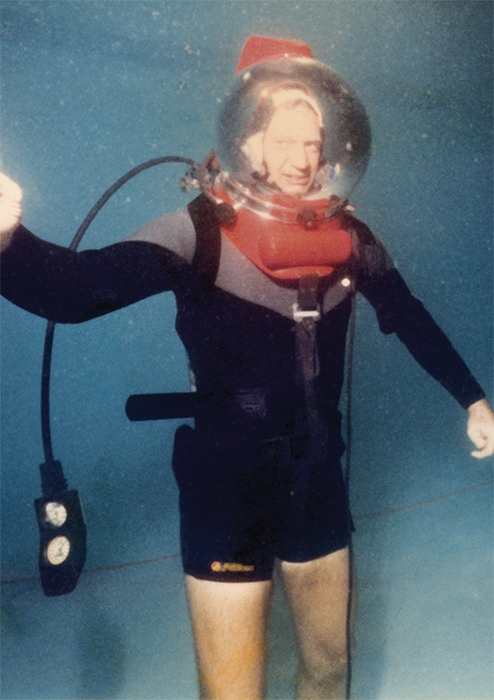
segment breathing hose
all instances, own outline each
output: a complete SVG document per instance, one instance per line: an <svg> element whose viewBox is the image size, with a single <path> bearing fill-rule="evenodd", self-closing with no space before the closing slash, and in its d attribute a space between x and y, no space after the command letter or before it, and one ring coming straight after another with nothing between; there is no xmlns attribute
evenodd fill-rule
<svg viewBox="0 0 494 700"><path fill-rule="evenodd" d="M69 250L76 251L84 235L95 217L112 196L125 184L136 175L147 169L160 164L174 162L187 164L198 171L201 165L194 160L178 156L165 156L149 160L133 168L116 181L101 197L92 208L83 221L69 246ZM41 421L43 446L46 463L54 463L53 455L50 424L50 386L51 364L55 322L49 320L46 328L42 370L41 397Z"/></svg>

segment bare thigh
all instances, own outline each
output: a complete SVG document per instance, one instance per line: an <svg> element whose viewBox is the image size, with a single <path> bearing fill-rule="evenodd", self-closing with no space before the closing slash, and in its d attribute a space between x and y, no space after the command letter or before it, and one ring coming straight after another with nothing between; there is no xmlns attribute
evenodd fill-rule
<svg viewBox="0 0 494 700"><path fill-rule="evenodd" d="M266 627L272 590L272 581L236 583L213 582L186 576L186 586L194 634L197 661L202 698L218 700L259 700L263 697L265 678L265 647Z"/></svg>
<svg viewBox="0 0 494 700"><path fill-rule="evenodd" d="M281 562L281 572L285 591L292 611L300 649L305 676L315 682L324 683L332 677L337 684L342 685L346 672L347 650L347 612L349 593L349 554L346 548L307 563L297 563Z"/></svg>

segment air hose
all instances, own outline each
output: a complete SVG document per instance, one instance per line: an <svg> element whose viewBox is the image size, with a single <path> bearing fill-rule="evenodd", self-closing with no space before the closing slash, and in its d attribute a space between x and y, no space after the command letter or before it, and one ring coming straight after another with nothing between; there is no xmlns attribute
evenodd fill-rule
<svg viewBox="0 0 494 700"><path fill-rule="evenodd" d="M40 534L39 566L42 585L45 595L52 596L65 594L74 590L85 562L86 552L86 529L79 495L76 490L69 490L60 461L54 459L51 436L50 419L50 381L55 322L48 320L45 335L42 369L41 392L41 420L42 438L45 462L40 466L42 497L35 500L35 508ZM181 183L183 191L190 191L196 187L200 164L193 160L179 156L165 156L150 160L133 168L120 178L106 191L89 212L77 231L69 247L70 250L75 251L88 228L98 213L108 201L125 183L144 170L163 163L187 163L190 167Z"/></svg>

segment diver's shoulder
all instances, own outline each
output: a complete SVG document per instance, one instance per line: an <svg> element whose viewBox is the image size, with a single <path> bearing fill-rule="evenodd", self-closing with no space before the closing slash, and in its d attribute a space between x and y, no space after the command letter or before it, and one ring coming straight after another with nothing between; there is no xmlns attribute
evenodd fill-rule
<svg viewBox="0 0 494 700"><path fill-rule="evenodd" d="M189 262L191 262L194 254L196 236L193 224L190 216L188 212L184 210L177 211L168 213L150 221L142 226L124 239L124 241L143 241L157 244L175 253Z"/></svg>
<svg viewBox="0 0 494 700"><path fill-rule="evenodd" d="M380 239L371 229L366 223L358 219L351 213L345 213L347 220L347 225L354 237L354 249L353 247L354 258L357 263L360 274L372 277L376 276L380 278L389 271L395 269L395 264Z"/></svg>
<svg viewBox="0 0 494 700"><path fill-rule="evenodd" d="M355 234L359 243L362 245L374 245L378 240L376 236L367 224L350 213L345 212L345 218L348 226Z"/></svg>

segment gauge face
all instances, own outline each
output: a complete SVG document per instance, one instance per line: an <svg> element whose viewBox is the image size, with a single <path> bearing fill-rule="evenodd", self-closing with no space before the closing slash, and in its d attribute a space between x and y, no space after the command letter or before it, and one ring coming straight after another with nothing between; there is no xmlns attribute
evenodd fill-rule
<svg viewBox="0 0 494 700"><path fill-rule="evenodd" d="M49 562L54 565L58 565L64 562L68 556L70 551L70 542L66 536L56 536L49 544L46 551L46 555Z"/></svg>
<svg viewBox="0 0 494 700"><path fill-rule="evenodd" d="M48 502L45 507L45 514L47 521L54 525L58 527L62 526L65 522L67 518L67 511L64 505L57 502Z"/></svg>

